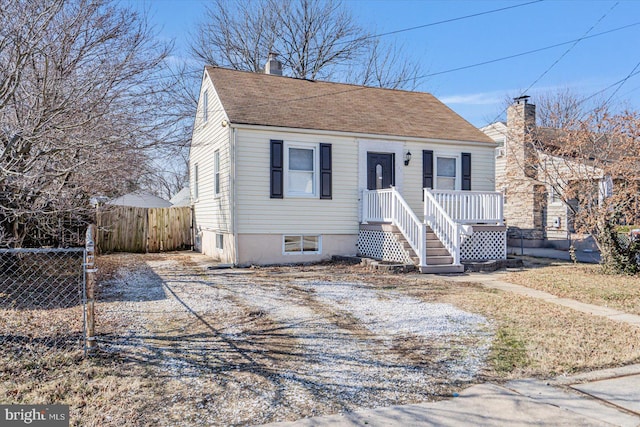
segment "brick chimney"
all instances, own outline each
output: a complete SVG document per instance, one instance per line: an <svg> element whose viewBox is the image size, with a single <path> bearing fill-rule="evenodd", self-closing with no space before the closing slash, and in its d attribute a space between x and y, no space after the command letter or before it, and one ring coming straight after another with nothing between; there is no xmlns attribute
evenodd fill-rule
<svg viewBox="0 0 640 427"><path fill-rule="evenodd" d="M265 74L269 74L282 76L282 63L276 58L278 54L274 52L269 52L268 57L264 70Z"/></svg>

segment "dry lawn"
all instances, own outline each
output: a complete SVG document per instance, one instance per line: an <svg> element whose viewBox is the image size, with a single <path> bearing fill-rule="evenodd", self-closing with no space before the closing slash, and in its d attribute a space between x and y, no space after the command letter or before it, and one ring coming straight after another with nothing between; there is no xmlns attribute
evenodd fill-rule
<svg viewBox="0 0 640 427"><path fill-rule="evenodd" d="M91 359L82 360L77 353L61 353L56 357L33 361L0 352L0 399L5 403L66 403L71 405L72 425L93 426L181 425L244 425L339 412L357 407L378 406L395 401L402 403L445 398L474 382L493 381L532 376L544 377L640 362L640 329L528 298L487 289L472 283L447 282L445 278L413 274L397 275L372 272L358 266L329 265L238 270L233 280L255 283L323 314L310 318L320 335L307 337L296 336L266 304L262 310L243 306L238 296L220 291L217 311L208 312L196 321L193 313L183 310L165 311L164 296L153 292L146 296L135 290L136 276L129 276L128 288L103 289L104 302L98 307L101 348ZM432 303L445 303L488 318L493 336L483 367L475 377L467 380L446 380L444 366L465 356L465 339L447 341L448 347L406 335L381 342L357 316L318 302L317 288L304 287L304 283L346 283L362 283L369 289ZM156 256L118 255L100 257L101 283L111 283L125 270L144 272L148 261L176 259L185 270L174 271L175 282L193 280L183 272L194 267L191 255L173 254ZM405 368L415 374L443 370L428 384L396 384L393 376L370 386L351 391L336 380L353 381L348 369L358 364L365 374L377 375ZM315 359L315 375L305 376L301 362L325 353L324 345L356 340L360 350L373 354L379 348L378 362L344 353L342 359ZM337 371L335 384L319 380L332 371ZM209 273L200 273L201 283L211 287ZM311 353L305 346L317 339L319 347ZM231 271L218 273L220 282L231 278ZM144 313L139 311L141 296L146 298ZM117 302L119 312L111 312L109 307ZM470 337L466 345L477 345ZM575 268L571 265L548 268Z"/></svg>
<svg viewBox="0 0 640 427"><path fill-rule="evenodd" d="M613 275L603 273L599 265L577 264L552 260L525 257L524 261L527 268L521 271L508 273L504 276L504 280L550 293L559 297L573 299L583 302L613 308L628 313L640 315L640 276Z"/></svg>

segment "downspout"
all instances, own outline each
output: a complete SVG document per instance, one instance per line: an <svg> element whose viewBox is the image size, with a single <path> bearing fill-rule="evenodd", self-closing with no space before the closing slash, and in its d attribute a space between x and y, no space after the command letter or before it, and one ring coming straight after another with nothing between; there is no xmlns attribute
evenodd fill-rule
<svg viewBox="0 0 640 427"><path fill-rule="evenodd" d="M238 216L237 211L237 196L236 173L236 147L237 129L230 125L230 129L232 133L231 142L231 170L232 190L231 194L232 198L232 231L234 242L234 258L233 263L236 267L239 263L239 257L238 253L239 249L238 245L237 220Z"/></svg>

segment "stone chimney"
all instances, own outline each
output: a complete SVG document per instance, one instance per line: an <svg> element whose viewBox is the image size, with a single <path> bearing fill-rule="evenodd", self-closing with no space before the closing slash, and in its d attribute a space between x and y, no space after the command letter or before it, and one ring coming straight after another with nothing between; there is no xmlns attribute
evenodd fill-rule
<svg viewBox="0 0 640 427"><path fill-rule="evenodd" d="M507 140L505 146L507 158L507 164L520 169L521 173L524 171L525 176L531 178L536 178L536 158L532 138L535 131L536 123L536 116L535 105L528 102L529 96L521 96L514 99L514 103L507 108L507 127L508 131Z"/></svg>
<svg viewBox="0 0 640 427"><path fill-rule="evenodd" d="M276 58L278 54L274 52L269 52L268 57L264 70L265 74L269 74L282 76L282 63Z"/></svg>
<svg viewBox="0 0 640 427"><path fill-rule="evenodd" d="M524 239L526 246L535 246L542 243L545 235L544 215L545 209L545 188L537 182L537 155L533 141L536 129L535 105L528 103L529 96L522 96L514 99L514 103L507 108L507 136L505 144L505 150L506 158L503 163L504 167L500 174L496 173L496 188L505 188L507 201L504 206L504 214L507 221L508 229L507 235L510 243L520 245L520 239Z"/></svg>

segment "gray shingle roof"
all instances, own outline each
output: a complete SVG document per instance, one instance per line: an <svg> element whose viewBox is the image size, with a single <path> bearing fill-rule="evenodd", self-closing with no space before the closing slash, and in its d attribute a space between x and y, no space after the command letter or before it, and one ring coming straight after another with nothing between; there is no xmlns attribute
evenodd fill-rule
<svg viewBox="0 0 640 427"><path fill-rule="evenodd" d="M206 71L212 81L231 123L333 131L394 136L493 143L491 139L429 93L386 89L301 79L233 70L207 66Z"/></svg>

